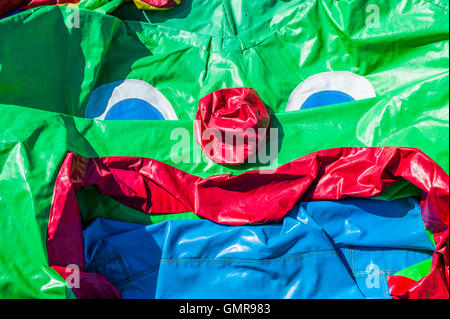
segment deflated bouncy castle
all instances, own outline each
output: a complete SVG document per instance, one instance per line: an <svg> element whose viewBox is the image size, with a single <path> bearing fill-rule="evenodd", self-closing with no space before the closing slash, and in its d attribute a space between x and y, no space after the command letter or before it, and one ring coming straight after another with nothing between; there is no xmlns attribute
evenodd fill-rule
<svg viewBox="0 0 450 319"><path fill-rule="evenodd" d="M0 291L1 299L108 298L141 299L449 299L449 1L439 0L256 0L108 0L1 0L0 5Z"/></svg>

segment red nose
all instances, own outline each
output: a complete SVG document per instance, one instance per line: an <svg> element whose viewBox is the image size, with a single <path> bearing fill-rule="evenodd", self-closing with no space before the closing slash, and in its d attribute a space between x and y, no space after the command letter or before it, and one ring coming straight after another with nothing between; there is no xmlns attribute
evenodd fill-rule
<svg viewBox="0 0 450 319"><path fill-rule="evenodd" d="M235 165L244 163L256 156L259 144L264 142L270 122L271 116L271 111L264 103L254 89L248 88L230 88L216 91L211 93L200 100L195 122L194 127L196 140L206 155L217 164Z"/></svg>

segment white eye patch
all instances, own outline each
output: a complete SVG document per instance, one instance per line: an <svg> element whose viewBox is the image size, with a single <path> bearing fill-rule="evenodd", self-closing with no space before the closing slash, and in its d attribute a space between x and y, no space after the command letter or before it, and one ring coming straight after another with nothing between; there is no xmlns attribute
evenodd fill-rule
<svg viewBox="0 0 450 319"><path fill-rule="evenodd" d="M316 74L308 78L296 87L289 98L286 111L292 111L329 105L371 98L376 96L374 88L368 80L363 77L351 72L343 71L335 71Z"/></svg>
<svg viewBox="0 0 450 319"><path fill-rule="evenodd" d="M176 114L172 106L162 93L146 82L140 80L128 79L127 80L115 82L103 85L94 90L90 98L85 111L85 118L104 120L177 120Z"/></svg>

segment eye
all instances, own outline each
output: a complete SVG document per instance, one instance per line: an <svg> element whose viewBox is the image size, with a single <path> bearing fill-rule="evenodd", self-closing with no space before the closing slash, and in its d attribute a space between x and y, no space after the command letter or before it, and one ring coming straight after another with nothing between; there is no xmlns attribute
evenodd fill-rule
<svg viewBox="0 0 450 319"><path fill-rule="evenodd" d="M369 81L363 77L354 73L345 71L335 71L316 74L308 78L295 88L288 100L286 111L292 111L329 105L342 103L371 98L376 96L374 89Z"/></svg>
<svg viewBox="0 0 450 319"><path fill-rule="evenodd" d="M176 114L172 106L162 93L146 82L140 80L128 79L123 81L115 82L103 85L94 90L90 98L85 111L85 118L105 120L177 120Z"/></svg>

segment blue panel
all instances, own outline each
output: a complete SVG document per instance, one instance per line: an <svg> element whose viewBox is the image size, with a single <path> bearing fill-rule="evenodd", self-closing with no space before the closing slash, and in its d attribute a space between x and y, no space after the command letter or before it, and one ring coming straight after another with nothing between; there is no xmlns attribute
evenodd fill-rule
<svg viewBox="0 0 450 319"><path fill-rule="evenodd" d="M127 99L117 103L110 109L105 117L105 120L165 120L164 116L153 106L147 102L143 100L139 99Z"/></svg>
<svg viewBox="0 0 450 319"><path fill-rule="evenodd" d="M342 103L354 101L355 99L349 95L345 93L340 91L328 90L324 90L315 93L308 97L301 107L301 109L313 108L318 107L329 105Z"/></svg>
<svg viewBox="0 0 450 319"><path fill-rule="evenodd" d="M353 199L336 201L303 202L299 207L312 217L333 239L335 244L349 246L408 248L418 250L435 250L426 233L421 216L420 206L418 202L411 198L392 201L364 200L357 200Z"/></svg>
<svg viewBox="0 0 450 319"><path fill-rule="evenodd" d="M98 218L84 231L86 267L87 271L102 273L120 290L124 298L360 298L389 298L386 276L431 257L434 248L427 235L420 216L420 208L414 199L404 199L388 202L360 199L340 201L306 202L298 204L280 223L262 225L234 226L220 225L207 220L167 221L148 226ZM371 283L373 272L369 265L375 265L381 276Z"/></svg>

